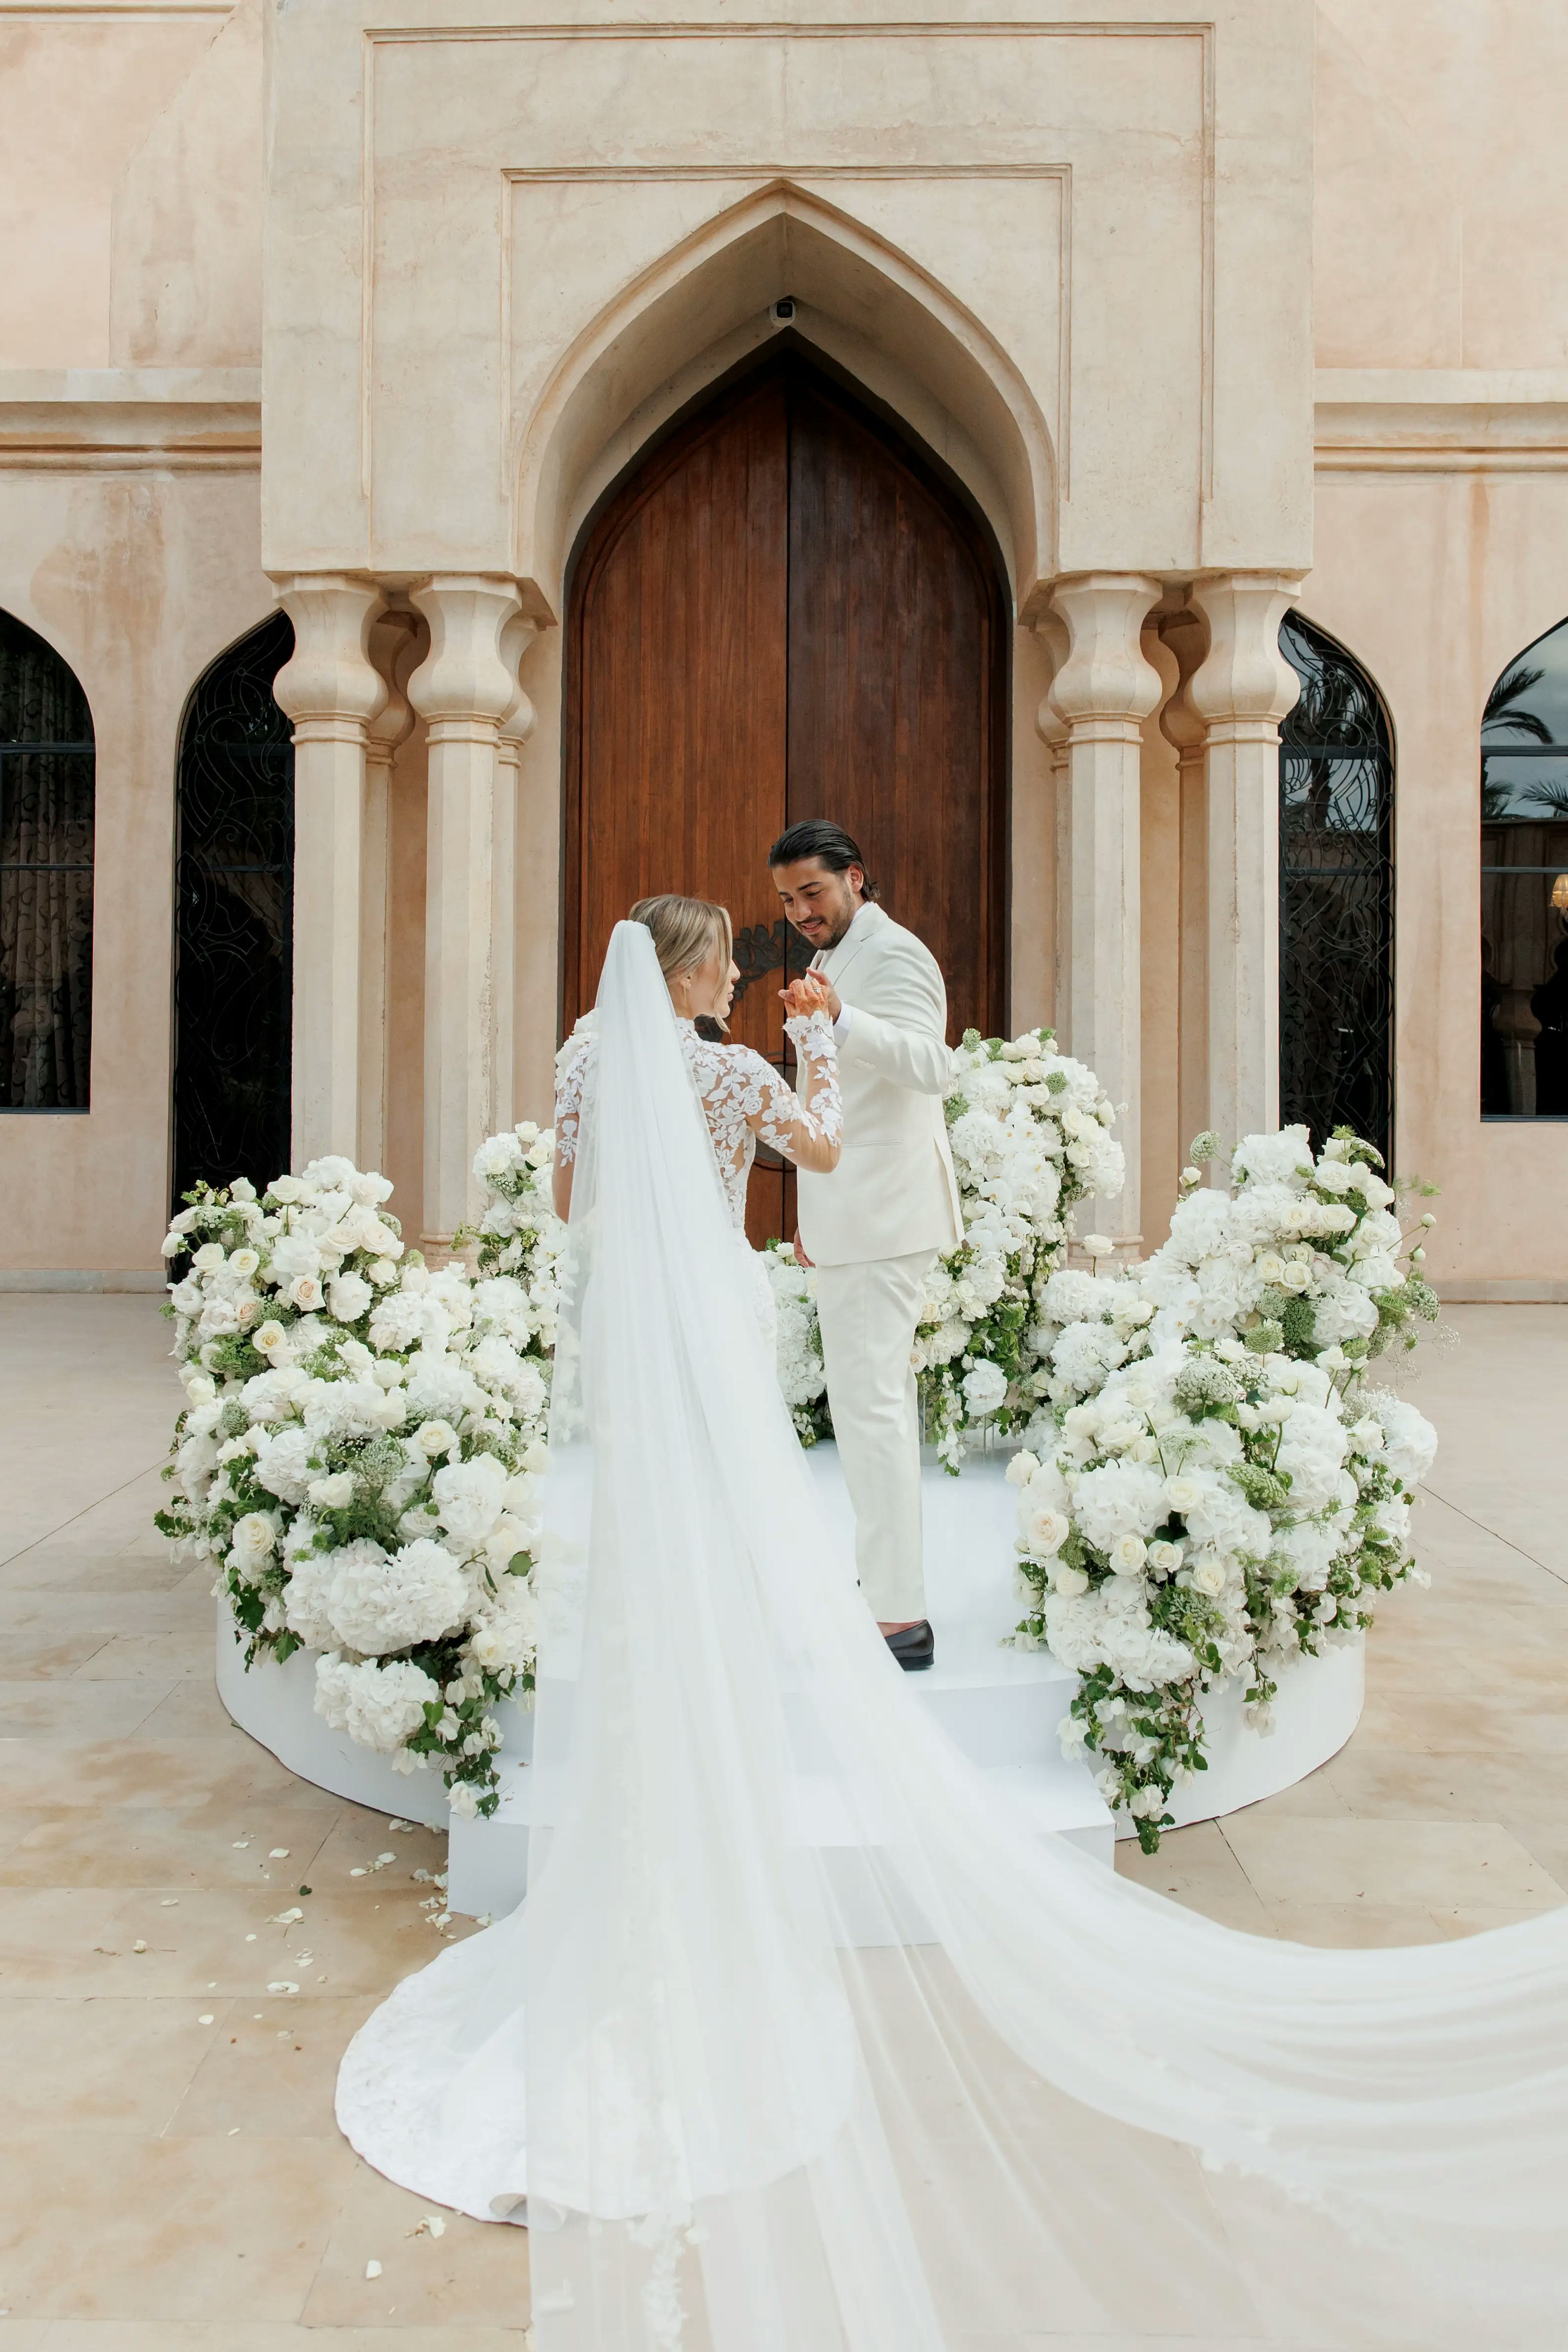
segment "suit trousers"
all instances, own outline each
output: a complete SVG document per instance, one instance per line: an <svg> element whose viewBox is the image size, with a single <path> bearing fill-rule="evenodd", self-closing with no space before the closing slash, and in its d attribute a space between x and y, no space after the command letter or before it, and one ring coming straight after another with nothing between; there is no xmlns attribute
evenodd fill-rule
<svg viewBox="0 0 1568 2352"><path fill-rule="evenodd" d="M928 1273L938 1253L930 1248L897 1257L816 1268L816 1294L830 1405L845 1482L855 1516L857 1567L863 1595L874 1616L884 1623L920 1619L925 1614L917 1388L911 1355Z"/></svg>

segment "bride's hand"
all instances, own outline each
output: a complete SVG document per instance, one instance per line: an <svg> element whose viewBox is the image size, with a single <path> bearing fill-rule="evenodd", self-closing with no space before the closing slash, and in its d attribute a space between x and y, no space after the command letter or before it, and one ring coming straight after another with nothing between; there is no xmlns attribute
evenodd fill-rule
<svg viewBox="0 0 1568 2352"><path fill-rule="evenodd" d="M836 992L819 974L808 973L789 982L786 988L779 992L788 1017L808 1017L821 1012L831 1022L838 1020L841 1006Z"/></svg>

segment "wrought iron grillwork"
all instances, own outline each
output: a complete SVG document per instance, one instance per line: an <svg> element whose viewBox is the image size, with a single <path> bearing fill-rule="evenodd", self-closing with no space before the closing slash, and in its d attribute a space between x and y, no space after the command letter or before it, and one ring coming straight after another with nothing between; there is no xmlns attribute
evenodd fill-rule
<svg viewBox="0 0 1568 2352"><path fill-rule="evenodd" d="M1343 649L1294 612L1281 626L1281 648L1301 679L1301 698L1281 726L1280 768L1281 951L1281 1117L1283 1124L1305 1123L1318 1147L1337 1126L1350 1126L1390 1157L1393 1126L1394 904L1392 731L1377 689Z"/></svg>
<svg viewBox="0 0 1568 2352"><path fill-rule="evenodd" d="M0 1111L77 1111L89 1107L92 961L95 753L93 726L85 694L68 664L44 640L11 615L0 614Z"/></svg>
<svg viewBox="0 0 1568 2352"><path fill-rule="evenodd" d="M173 1174L176 1202L198 1178L220 1185L244 1174L260 1188L288 1165L290 1133L294 757L289 722L272 697L272 681L293 652L292 625L279 613L220 657L200 679L186 711L179 751L173 1129Z"/></svg>
<svg viewBox="0 0 1568 2352"><path fill-rule="evenodd" d="M1509 663L1488 696L1481 724L1480 1113L1483 1118L1568 1118L1568 622L1560 622Z"/></svg>

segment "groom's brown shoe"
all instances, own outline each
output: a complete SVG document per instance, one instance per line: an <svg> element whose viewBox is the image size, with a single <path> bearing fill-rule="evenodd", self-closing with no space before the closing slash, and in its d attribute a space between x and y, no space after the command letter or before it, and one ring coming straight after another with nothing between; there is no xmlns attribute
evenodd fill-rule
<svg viewBox="0 0 1568 2352"><path fill-rule="evenodd" d="M935 1648L933 1629L929 1622L922 1620L897 1632L883 1635L890 1652L905 1671L918 1671L929 1668L934 1664Z"/></svg>

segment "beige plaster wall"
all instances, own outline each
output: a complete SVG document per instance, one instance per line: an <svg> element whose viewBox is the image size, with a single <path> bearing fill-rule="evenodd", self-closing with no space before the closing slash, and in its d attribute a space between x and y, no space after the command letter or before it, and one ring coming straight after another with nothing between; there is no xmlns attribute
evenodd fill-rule
<svg viewBox="0 0 1568 2352"><path fill-rule="evenodd" d="M111 0L90 9L42 2L26 10L0 14L0 367L102 366L110 361L112 216L116 184L159 115L200 61L229 13L227 0L171 0L155 10ZM222 173L200 193L204 207L225 208Z"/></svg>
<svg viewBox="0 0 1568 2352"><path fill-rule="evenodd" d="M1442 1186L1429 1265L1438 1280L1568 1280L1568 1129L1553 1122L1481 1122L1479 1112L1479 725L1487 693L1511 656L1568 614L1568 478L1560 472L1494 475L1432 467L1429 471L1323 473L1317 495L1316 562L1300 597L1301 608L1344 644L1374 676L1392 711L1396 748L1396 1147L1400 1171Z"/></svg>
<svg viewBox="0 0 1568 2352"><path fill-rule="evenodd" d="M1001 485L1020 602L1053 568L1289 564L1305 559L1310 516L1311 16L1298 0L1171 0L1144 12L1105 0L1003 0L982 20L917 25L850 0L739 26L716 0L696 0L678 25L611 21L587 0L484 6L473 0L316 0L272 20L264 545L277 570L511 571L555 614L576 491L619 427L670 375L792 291L921 374Z"/></svg>
<svg viewBox="0 0 1568 2352"><path fill-rule="evenodd" d="M1557 228L1568 206L1568 143L1563 137L1563 90L1568 89L1568 13L1553 0L1316 0L1317 122L1313 260L1317 363L1324 367L1542 368L1568 362L1568 247Z"/></svg>
<svg viewBox="0 0 1568 2352"><path fill-rule="evenodd" d="M174 762L180 718L189 690L212 658L273 609L272 590L258 568L257 484L254 472L66 474L26 470L0 473L0 605L44 635L71 664L89 699L98 751L91 1106L88 1115L0 1115L0 1203L4 1204L4 1263L13 1268L155 1270L168 1211Z"/></svg>

